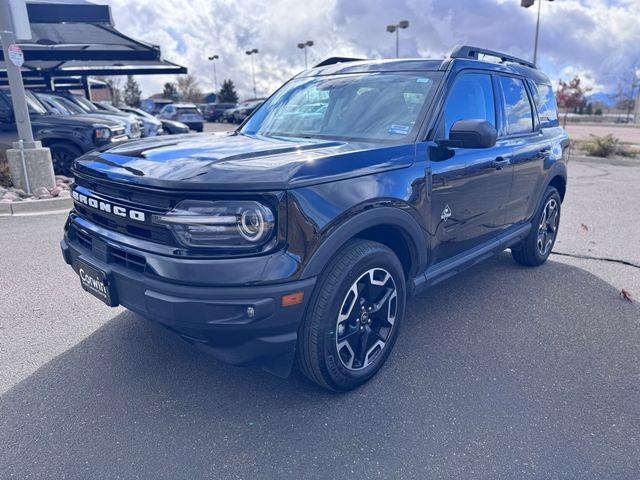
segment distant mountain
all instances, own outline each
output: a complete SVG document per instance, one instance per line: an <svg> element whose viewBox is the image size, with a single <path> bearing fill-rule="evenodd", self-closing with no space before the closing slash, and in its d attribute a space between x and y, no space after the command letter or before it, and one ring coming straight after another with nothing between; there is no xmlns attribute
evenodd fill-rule
<svg viewBox="0 0 640 480"><path fill-rule="evenodd" d="M614 98L615 94L614 93L598 92L600 93L588 94L586 99L590 102L594 102L597 101L602 102L611 108L614 107L616 102Z"/></svg>

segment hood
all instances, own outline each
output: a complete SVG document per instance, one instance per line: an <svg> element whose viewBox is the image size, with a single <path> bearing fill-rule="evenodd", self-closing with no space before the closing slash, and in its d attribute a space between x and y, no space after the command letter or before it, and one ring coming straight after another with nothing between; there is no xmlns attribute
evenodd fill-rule
<svg viewBox="0 0 640 480"><path fill-rule="evenodd" d="M90 114L65 115L57 114L51 114L49 115L32 115L31 118L32 124L41 125L63 126L76 127L91 127L98 124L107 126L108 127L123 127L123 122L113 119L90 115Z"/></svg>
<svg viewBox="0 0 640 480"><path fill-rule="evenodd" d="M102 152L93 152L79 158L76 162L78 172L115 181L169 189L233 191L242 190L280 190L380 172L410 166L414 157L414 144L392 146L368 143L345 142L303 139L278 139L248 136L235 133L219 133L154 137L125 143Z"/></svg>

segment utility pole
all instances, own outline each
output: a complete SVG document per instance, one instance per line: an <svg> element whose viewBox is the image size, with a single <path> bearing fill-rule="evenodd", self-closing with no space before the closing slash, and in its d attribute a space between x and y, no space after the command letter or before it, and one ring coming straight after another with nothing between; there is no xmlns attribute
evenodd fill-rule
<svg viewBox="0 0 640 480"><path fill-rule="evenodd" d="M245 53L251 57L253 83L254 99L257 98L256 88L255 73L254 59L253 55L260 53L258 52L260 51L256 48L252 48L254 49L247 50Z"/></svg>
<svg viewBox="0 0 640 480"><path fill-rule="evenodd" d="M0 42L2 46L3 57L9 83L14 119L16 123L19 141L13 143L13 148L6 151L6 155L12 180L15 186L30 194L39 187L45 187L51 190L55 185L55 178L49 148L43 148L41 142L34 140L22 77L20 68L24 61L24 55L17 43L17 39L24 40L31 40L31 35L26 4L25 0L0 0Z"/></svg>
<svg viewBox="0 0 640 480"><path fill-rule="evenodd" d="M34 148L34 142L21 73L20 66L10 60L11 57L9 52L10 46L13 52L14 57L17 52L17 47L12 18L13 16L10 10L9 0L0 0L0 38L2 42L2 46L4 61L10 88L11 98L14 110L14 115L20 140L24 142L24 148Z"/></svg>
<svg viewBox="0 0 640 480"><path fill-rule="evenodd" d="M304 50L305 64L305 70L309 69L308 68L307 55L307 51L308 47L314 46L314 42L310 40L306 41L306 42L297 44L297 47L303 50Z"/></svg>
<svg viewBox="0 0 640 480"><path fill-rule="evenodd" d="M538 0L538 6L536 26L535 33L534 45L533 60L533 64L537 66L537 56L539 35L540 21L542 0ZM521 7L528 8L534 4L536 0L521 0ZM553 0L546 0L549 1L555 1Z"/></svg>
<svg viewBox="0 0 640 480"><path fill-rule="evenodd" d="M215 54L207 58L211 61L212 61L213 66L214 82L214 93L216 93L216 99L217 97L217 89L218 91L217 84L216 64L216 60L219 59L219 55Z"/></svg>
<svg viewBox="0 0 640 480"><path fill-rule="evenodd" d="M386 28L387 32L392 33L396 32L396 58L399 58L399 33L400 29L405 29L409 27L409 21L403 20L398 22L398 24L392 25L388 25Z"/></svg>

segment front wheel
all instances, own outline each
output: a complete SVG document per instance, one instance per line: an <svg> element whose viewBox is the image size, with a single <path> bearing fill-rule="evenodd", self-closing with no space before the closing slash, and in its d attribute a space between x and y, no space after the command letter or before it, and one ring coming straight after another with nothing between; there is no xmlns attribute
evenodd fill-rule
<svg viewBox="0 0 640 480"><path fill-rule="evenodd" d="M532 227L527 237L511 248L512 256L517 263L528 266L538 266L545 262L551 253L557 237L561 210L561 198L556 188L549 186L546 191L541 204L532 222Z"/></svg>
<svg viewBox="0 0 640 480"><path fill-rule="evenodd" d="M367 240L353 240L346 245L330 263L320 278L299 333L298 350L298 364L306 376L323 387L336 391L346 391L356 388L374 376L386 361L395 343L404 314L406 289L403 269L396 255L387 246Z"/></svg>
<svg viewBox="0 0 640 480"><path fill-rule="evenodd" d="M74 160L82 154L79 148L72 144L66 143L56 143L49 145L55 174L59 175L72 176L71 168Z"/></svg>

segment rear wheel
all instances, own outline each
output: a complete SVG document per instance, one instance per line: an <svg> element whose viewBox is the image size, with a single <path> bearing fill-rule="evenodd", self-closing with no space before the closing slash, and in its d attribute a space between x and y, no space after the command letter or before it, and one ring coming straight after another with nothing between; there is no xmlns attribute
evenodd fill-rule
<svg viewBox="0 0 640 480"><path fill-rule="evenodd" d="M533 221L532 227L527 237L511 248L512 256L517 263L528 266L538 266L545 262L551 253L557 237L561 210L561 198L557 190L553 187L549 186L546 191L543 200Z"/></svg>
<svg viewBox="0 0 640 480"><path fill-rule="evenodd" d="M323 387L337 391L347 391L357 387L373 377L386 361L396 340L405 309L405 281L402 266L394 253L384 245L366 240L355 240L348 243L331 262L320 278L299 333L298 354L298 363L306 376Z"/></svg>
<svg viewBox="0 0 640 480"><path fill-rule="evenodd" d="M72 174L71 167L74 160L82 154L79 148L74 145L67 143L52 143L49 147L51 154L55 174L69 176Z"/></svg>

